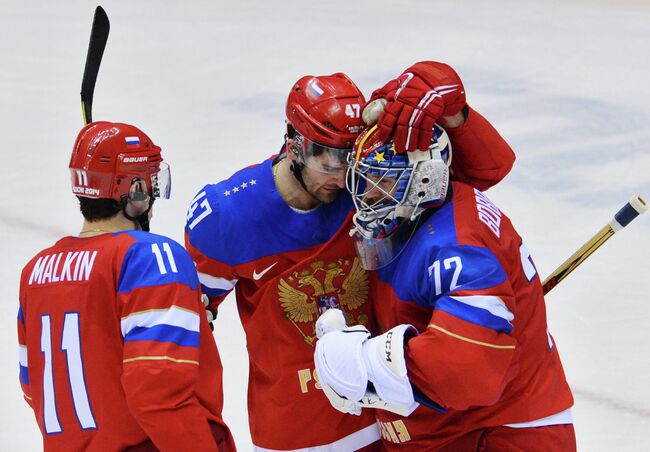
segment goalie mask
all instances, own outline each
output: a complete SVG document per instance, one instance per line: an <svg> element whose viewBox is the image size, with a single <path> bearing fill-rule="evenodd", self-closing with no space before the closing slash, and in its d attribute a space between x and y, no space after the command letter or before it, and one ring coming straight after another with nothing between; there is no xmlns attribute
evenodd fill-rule
<svg viewBox="0 0 650 452"><path fill-rule="evenodd" d="M388 264L396 257L406 244L415 229L418 217L425 209L443 205L449 189L449 166L451 162L451 145L448 136L442 127L435 125L433 138L428 150L403 153L397 153L392 142L385 144L376 139L376 126L361 134L355 144L355 153L350 163L347 180L347 187L352 196L356 211L353 217L354 228L351 232L355 237L357 252L365 269L374 270L383 267Z"/></svg>

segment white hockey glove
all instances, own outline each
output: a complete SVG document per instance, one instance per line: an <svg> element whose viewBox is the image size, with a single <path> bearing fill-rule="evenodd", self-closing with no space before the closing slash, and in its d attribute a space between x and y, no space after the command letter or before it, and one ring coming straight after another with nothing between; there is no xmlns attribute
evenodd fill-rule
<svg viewBox="0 0 650 452"><path fill-rule="evenodd" d="M340 309L333 308L327 310L322 314L318 318L315 325L316 335L318 339L322 338L324 334L335 331L340 331L346 328L347 326L345 317L343 313Z"/></svg>
<svg viewBox="0 0 650 452"><path fill-rule="evenodd" d="M206 311L206 316L209 323L212 323L215 319L215 317L212 311L208 309L210 302L208 295L202 293L201 297L204 307Z"/></svg>
<svg viewBox="0 0 650 452"><path fill-rule="evenodd" d="M201 297L205 310L209 326L212 331L214 331L214 327L213 322L216 318L215 313L211 310L209 306L211 302L207 294L202 294Z"/></svg>
<svg viewBox="0 0 650 452"><path fill-rule="evenodd" d="M316 343L315 362L321 386L333 407L345 413L360 414L360 408L375 408L384 409L405 416L411 413L418 405L414 400L412 389L406 373L406 365L404 359L404 335L417 335L416 329L409 325L401 325L380 336L370 339L370 334L364 326L345 327L345 321L342 311L335 309L330 309L319 318L316 325L317 336L321 339ZM369 381L373 383L376 393L368 390Z"/></svg>
<svg viewBox="0 0 650 452"><path fill-rule="evenodd" d="M406 340L418 334L417 330L412 325L404 324L395 327L381 335L367 340L363 345L363 354L368 374L369 381L373 383L378 398L391 406L401 407L399 414L406 416L416 409L418 404L414 399L413 389L408 378L405 358L404 347ZM386 407L382 409L394 410Z"/></svg>
<svg viewBox="0 0 650 452"><path fill-rule="evenodd" d="M325 334L336 331L341 331L347 327L345 318L343 312L338 309L327 309L317 320L315 327L317 338L322 338ZM361 406L354 401L346 399L338 394L326 383L321 379L319 373L319 379L321 387L328 399L331 405L337 410L347 414L361 415ZM318 364L315 365L318 373Z"/></svg>
<svg viewBox="0 0 650 452"><path fill-rule="evenodd" d="M337 394L330 386L326 384L321 381L320 384L322 389L329 401L332 407L341 412L346 414L350 414L358 416L361 415L361 411L362 407L361 404L347 399Z"/></svg>

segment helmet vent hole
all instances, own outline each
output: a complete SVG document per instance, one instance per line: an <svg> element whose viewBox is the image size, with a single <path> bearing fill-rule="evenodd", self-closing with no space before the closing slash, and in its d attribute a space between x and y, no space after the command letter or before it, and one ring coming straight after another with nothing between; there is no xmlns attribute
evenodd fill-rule
<svg viewBox="0 0 650 452"><path fill-rule="evenodd" d="M391 224L391 220L389 218L385 218L383 221L383 222L385 225L389 225Z"/></svg>
<svg viewBox="0 0 650 452"><path fill-rule="evenodd" d="M339 131L331 122L327 121L323 122L323 124L328 128L336 132L340 132Z"/></svg>
<svg viewBox="0 0 650 452"><path fill-rule="evenodd" d="M428 177L426 177L422 179L422 183L427 184L431 181L430 180Z"/></svg>
<svg viewBox="0 0 650 452"><path fill-rule="evenodd" d="M418 197L421 198L425 197L426 193L424 191L420 191L419 193L418 191Z"/></svg>

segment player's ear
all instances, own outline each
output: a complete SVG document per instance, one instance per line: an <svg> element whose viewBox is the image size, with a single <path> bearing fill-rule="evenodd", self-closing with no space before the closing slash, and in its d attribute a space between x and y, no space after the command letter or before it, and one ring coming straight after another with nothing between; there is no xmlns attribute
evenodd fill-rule
<svg viewBox="0 0 650 452"><path fill-rule="evenodd" d="M288 158L292 161L299 161L299 157L297 153L294 149L294 144L295 146L294 140L291 138L287 138L286 143L287 154Z"/></svg>
<svg viewBox="0 0 650 452"><path fill-rule="evenodd" d="M146 183L140 179L136 179L132 183L127 200L127 204L125 208L127 214L133 217L137 217L143 214L149 207L150 201L149 203L150 198L147 191Z"/></svg>

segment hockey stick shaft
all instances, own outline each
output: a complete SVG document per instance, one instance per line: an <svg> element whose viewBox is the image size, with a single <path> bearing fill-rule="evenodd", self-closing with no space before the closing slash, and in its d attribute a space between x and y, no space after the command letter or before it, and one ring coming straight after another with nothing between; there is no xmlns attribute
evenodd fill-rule
<svg viewBox="0 0 650 452"><path fill-rule="evenodd" d="M632 199L615 214L613 219L564 262L548 277L542 282L545 295L549 292L583 262L612 236L617 232L625 227L639 215L645 213L648 209L648 204L641 196L635 195Z"/></svg>
<svg viewBox="0 0 650 452"><path fill-rule="evenodd" d="M94 16L91 31L88 49L80 93L81 97L82 113L85 125L92 122L92 106L95 86L100 66L110 29L110 23L107 14L101 6L97 6Z"/></svg>

